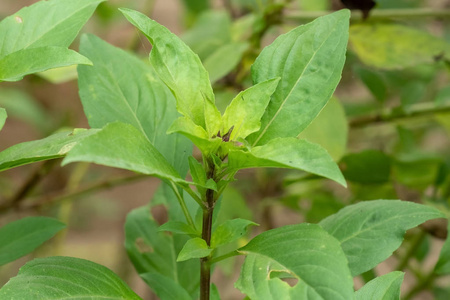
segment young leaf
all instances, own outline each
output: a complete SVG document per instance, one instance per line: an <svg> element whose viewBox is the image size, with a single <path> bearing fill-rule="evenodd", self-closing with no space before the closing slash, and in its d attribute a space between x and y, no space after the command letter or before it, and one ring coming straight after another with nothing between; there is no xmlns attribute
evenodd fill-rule
<svg viewBox="0 0 450 300"><path fill-rule="evenodd" d="M211 248L216 248L216 247L230 243L240 238L245 234L246 234L250 226L258 226L258 224L248 220L242 219L231 219L233 220L228 220L223 223L216 228L213 233L211 239Z"/></svg>
<svg viewBox="0 0 450 300"><path fill-rule="evenodd" d="M335 13L319 18L308 24L299 27L279 37L269 46L264 49L258 57L252 67L252 76L255 84L277 77L282 78L262 118L260 130L247 138L252 145L262 145L277 137L295 137L309 125L325 105L332 95L340 79L345 57L348 35L349 18L350 14L348 10L342 10Z"/></svg>
<svg viewBox="0 0 450 300"><path fill-rule="evenodd" d="M39 140L21 143L8 148L0 153L0 171L2 171L19 166L35 162L51 159L60 158L64 156L79 142L85 138L98 132L98 130L94 129L87 130L85 129L74 129L76 130L57 133L46 138Z"/></svg>
<svg viewBox="0 0 450 300"><path fill-rule="evenodd" d="M190 50L188 46L166 28L143 14L129 9L121 9L121 11L130 22L145 34L153 46L150 56L150 60L153 66L160 77L173 92L177 100L177 107L178 111L198 125L204 128L210 136L220 130L221 120L221 116L214 104L214 96L209 79L208 74L201 63L199 57Z"/></svg>
<svg viewBox="0 0 450 300"><path fill-rule="evenodd" d="M81 142L74 146L61 164L65 165L72 162L89 162L112 167L121 168L145 174L152 175L164 179L183 184L188 184L167 161L140 131L131 125L119 122L115 122L107 125L96 133L86 138Z"/></svg>
<svg viewBox="0 0 450 300"><path fill-rule="evenodd" d="M0 107L0 131L1 131L4 125L7 118L7 114L5 109Z"/></svg>
<svg viewBox="0 0 450 300"><path fill-rule="evenodd" d="M30 253L43 243L52 237L58 232L66 226L62 223L55 219L44 217L28 217L9 223L0 228L0 266L15 260L29 253Z"/></svg>
<svg viewBox="0 0 450 300"><path fill-rule="evenodd" d="M17 81L22 79L26 75L47 70L49 69L73 65L77 64L92 65L91 61L85 57L72 50L61 47L47 46L46 47L30 48L17 51L6 56L0 59L0 81Z"/></svg>
<svg viewBox="0 0 450 300"><path fill-rule="evenodd" d="M245 138L250 134L260 129L261 124L260 120L269 102L270 98L277 86L280 78L276 78L262 82L246 90L241 92L235 97L227 108L223 116L223 130L225 134L227 132L232 128L230 140L236 140L239 138Z"/></svg>
<svg viewBox="0 0 450 300"><path fill-rule="evenodd" d="M101 128L109 123L118 121L132 125L143 133L153 145L183 177L187 171L187 158L192 150L192 144L187 140L179 135L166 135L168 127L180 116L176 110L176 102L171 92L159 78L153 69L148 64L134 56L101 40L93 35L83 35L81 39L80 52L93 62L95 66L79 66L79 91L85 113L92 128Z"/></svg>
<svg viewBox="0 0 450 300"><path fill-rule="evenodd" d="M338 299L347 300L353 298L353 280L347 265L347 260L338 241L317 225L311 224L299 224L286 226L264 232L253 239L239 251L247 255L246 261L242 269L240 278L235 286L252 299L306 299L305 295L312 299ZM299 281L292 289L278 278L271 279L271 273L275 271L288 274ZM298 297L287 297L291 291ZM274 294L274 298L267 298Z"/></svg>
<svg viewBox="0 0 450 300"><path fill-rule="evenodd" d="M243 168L264 167L270 167L287 168L303 170L315 174L334 180L344 186L346 186L345 180L339 169L325 149L316 144L311 143L305 140L301 140L294 138L278 138L272 140L265 145L252 148L250 151L234 150L229 151L229 168L238 170Z"/></svg>
<svg viewBox="0 0 450 300"><path fill-rule="evenodd" d="M447 238L441 250L440 256L438 261L433 272L439 275L446 275L450 274L450 220L448 220L448 231Z"/></svg>
<svg viewBox="0 0 450 300"><path fill-rule="evenodd" d="M434 208L410 202L395 200L372 200L374 201L361 202L344 208L337 213L322 220L319 224L332 235L339 240L344 251L349 261L349 266L353 276L356 276L371 269L389 257L401 244L406 230L410 229L430 219L441 218L445 217L443 213Z"/></svg>
<svg viewBox="0 0 450 300"><path fill-rule="evenodd" d="M157 273L145 273L140 275L144 280L152 289L160 300L192 300L192 298L189 294L180 284L176 282L172 279Z"/></svg>
<svg viewBox="0 0 450 300"><path fill-rule="evenodd" d="M47 300L58 299L137 299L141 299L115 274L107 268L90 261L82 259L69 257L50 257L46 258L38 258L28 263L20 269L19 273L0 289L0 299L43 299Z"/></svg>
<svg viewBox="0 0 450 300"><path fill-rule="evenodd" d="M450 45L443 40L433 36L425 32L410 28L402 25L390 23L375 23L365 22L350 26L350 41L353 49L364 64L378 68L391 70L408 67L423 63L430 63L434 62L436 58L442 56L448 59L450 54Z"/></svg>
<svg viewBox="0 0 450 300"><path fill-rule="evenodd" d="M179 262L187 260L194 258L200 258L208 256L212 251L203 239L196 237L198 238L193 238L187 241L183 248L180 252L177 258L177 262Z"/></svg>
<svg viewBox="0 0 450 300"><path fill-rule="evenodd" d="M51 1L40 1L28 7L24 8L12 15L4 19L0 23L0 58L17 51L26 49L49 46L54 46L67 48L75 38L82 27L87 21L93 13L95 9L103 0L53 0Z"/></svg>
<svg viewBox="0 0 450 300"><path fill-rule="evenodd" d="M400 289L404 276L404 272L395 271L376 278L370 281L355 293L355 300L379 299L388 300L396 300L400 299Z"/></svg>
<svg viewBox="0 0 450 300"><path fill-rule="evenodd" d="M182 262L176 262L176 256L178 252L187 240L186 236L178 235L171 236L158 230L158 225L154 220L151 215L148 207L141 207L130 212L127 216L125 227L125 236L126 234L125 247L129 257L140 276L144 279L155 292L159 293L158 289L160 285L152 286L154 280L155 276L149 274L157 274L178 283L190 294L195 294L198 288L199 278L199 265L197 261L193 260Z"/></svg>

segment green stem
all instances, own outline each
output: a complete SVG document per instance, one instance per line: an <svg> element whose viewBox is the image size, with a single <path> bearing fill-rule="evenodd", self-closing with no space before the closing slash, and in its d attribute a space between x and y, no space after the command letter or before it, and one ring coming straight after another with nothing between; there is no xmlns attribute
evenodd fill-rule
<svg viewBox="0 0 450 300"><path fill-rule="evenodd" d="M420 244L424 239L426 236L426 232L422 230L420 230L420 232L416 235L414 237L406 252L403 256L399 262L397 268L396 266L396 270L402 271L406 268L411 258L415 253L417 249Z"/></svg>
<svg viewBox="0 0 450 300"><path fill-rule="evenodd" d="M203 210L205 207L205 206L203 202L197 194L188 186L180 186L200 205L200 206Z"/></svg>
<svg viewBox="0 0 450 300"><path fill-rule="evenodd" d="M420 8L416 8L414 9L375 9L370 12L369 20L384 20L393 18L412 19L435 18L446 18L450 17L450 9L442 9ZM285 15L285 19L294 21L307 22L311 21L319 17L332 13L332 11L286 11ZM352 20L362 20L362 13L359 11L353 11L351 16Z"/></svg>
<svg viewBox="0 0 450 300"><path fill-rule="evenodd" d="M186 205L186 204L182 196L179 192L177 186L172 182L171 181L171 186L173 190L182 209L184 215L189 225L195 228L195 223L194 223Z"/></svg>
<svg viewBox="0 0 450 300"><path fill-rule="evenodd" d="M350 126L353 128L363 127L370 124L377 123L382 123L391 122L399 120L403 120L420 117L431 116L438 113L446 113L450 112L450 105L436 107L433 103L424 103L422 104L418 104L412 107L411 111L407 113L398 109L390 110L383 114L372 115L366 116L361 117L350 120Z"/></svg>
<svg viewBox="0 0 450 300"><path fill-rule="evenodd" d="M241 253L236 250L233 251L229 252L223 255L213 258L209 260L209 264L211 265L218 262L226 259L232 257L243 254Z"/></svg>
<svg viewBox="0 0 450 300"><path fill-rule="evenodd" d="M407 293L403 300L408 300L412 299L415 295L424 290L430 288L435 278L435 275L432 270L430 273L426 275L423 279L419 281L417 285Z"/></svg>

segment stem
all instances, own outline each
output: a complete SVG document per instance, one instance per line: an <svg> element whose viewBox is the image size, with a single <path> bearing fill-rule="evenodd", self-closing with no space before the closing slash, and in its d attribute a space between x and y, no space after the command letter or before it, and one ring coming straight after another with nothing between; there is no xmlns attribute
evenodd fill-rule
<svg viewBox="0 0 450 300"><path fill-rule="evenodd" d="M432 270L431 272L424 277L414 288L410 290L404 298L404 300L407 300L412 299L415 295L424 290L430 287L435 277L435 275Z"/></svg>
<svg viewBox="0 0 450 300"><path fill-rule="evenodd" d="M426 103L423 104L415 105L409 113L403 111L399 111L391 110L383 114L371 115L358 118L354 119L350 121L350 126L354 128L363 127L366 125L374 123L381 123L390 122L398 120L407 119L426 116L433 115L437 113L443 113L450 112L450 105L436 107L434 104Z"/></svg>
<svg viewBox="0 0 450 300"><path fill-rule="evenodd" d="M408 264L412 256L413 256L420 244L426 236L426 232L422 230L416 235L415 235L413 240L412 240L410 245L405 254L401 259L398 264L396 268L396 270L402 271Z"/></svg>
<svg viewBox="0 0 450 300"><path fill-rule="evenodd" d="M450 9L441 9L421 8L415 9L375 9L370 12L369 20L384 20L394 18L416 19L429 18L445 18L450 16ZM300 11L286 11L285 16L286 20L299 21L304 22L308 22L313 20L319 17L332 13L331 11L314 11L310 12ZM362 20L363 14L359 11L353 11L351 16L352 20Z"/></svg>
<svg viewBox="0 0 450 300"><path fill-rule="evenodd" d="M171 182L171 186L175 194L184 214L187 221L189 225L195 228L195 225L190 214L188 210L185 202L183 198L179 192L177 187L176 186L173 182Z"/></svg>
<svg viewBox="0 0 450 300"><path fill-rule="evenodd" d="M209 260L209 264L211 265L218 262L234 256L240 255L243 253L241 253L236 250L229 252L225 254L214 258Z"/></svg>

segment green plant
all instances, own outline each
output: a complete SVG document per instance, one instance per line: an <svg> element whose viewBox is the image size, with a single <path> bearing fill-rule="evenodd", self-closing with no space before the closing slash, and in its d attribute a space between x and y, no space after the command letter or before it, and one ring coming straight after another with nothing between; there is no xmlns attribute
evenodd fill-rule
<svg viewBox="0 0 450 300"><path fill-rule="evenodd" d="M346 182L339 168L325 148L298 137L325 107L340 80L345 58L348 38L349 10L342 10L322 17L280 36L260 53L253 64L251 74L254 85L236 95L222 115L216 106L209 76L198 57L186 44L160 24L133 10L121 9L126 18L149 39L153 47L150 54L150 64L91 35L81 36L80 54L66 49L100 1L86 0L37 2L0 22L0 32L4 35L0 55L0 81L16 81L29 74L55 67L78 64L79 94L91 128L58 132L44 139L15 145L0 153L0 171L47 159L64 158L62 164L86 162L130 170L140 174L157 177L164 181L150 205L163 204L168 207L169 221L160 225L153 219L148 206L132 211L127 217L125 247L134 266L142 278L161 299L219 299L217 288L210 283L211 270L218 263L233 256L244 255L245 259L236 287L250 299L399 299L403 273L397 271L372 279L355 293L352 278L371 270L400 247L405 231L432 219L444 218L445 214L433 207L395 200L376 200L352 204L314 224L306 223L286 226L262 232L243 246L236 242L256 223L242 218L226 219L220 215L225 199L223 195L239 170L249 168L282 168L304 171L333 180L344 186ZM88 261L65 257L50 257L30 261L0 291L0 299L58 299L82 297L120 299L140 298L109 269ZM0 262L6 263L28 253L63 228L63 224L53 219L28 217L8 224L0 230ZM346 177L350 180L383 181L383 171L364 178L352 173L355 157L345 157ZM447 241L432 275L447 274L449 261ZM38 26L42 14L47 14L50 9L56 18ZM192 155L193 144L201 151L199 160ZM7 116L3 108L0 114L2 126ZM14 44L15 32L24 32ZM292 286L287 283L290 278L298 281ZM68 18L64 11L73 12ZM380 153L379 162L386 158Z"/></svg>

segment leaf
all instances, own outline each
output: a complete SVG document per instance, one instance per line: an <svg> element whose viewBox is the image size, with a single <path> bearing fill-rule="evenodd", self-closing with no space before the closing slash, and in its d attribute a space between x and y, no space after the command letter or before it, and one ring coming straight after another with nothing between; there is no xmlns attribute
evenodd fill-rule
<svg viewBox="0 0 450 300"><path fill-rule="evenodd" d="M400 299L400 289L404 276L404 272L395 271L376 278L370 281L355 293L355 300L365 300L369 299L374 300L396 300Z"/></svg>
<svg viewBox="0 0 450 300"><path fill-rule="evenodd" d="M345 300L353 298L353 280L347 265L347 260L338 242L317 224L303 224L286 226L264 232L253 239L239 251L247 255L241 274L235 286L252 299L340 299ZM284 283L278 278L270 278L276 273L288 273L292 277L298 279L298 283L292 288L286 283Z"/></svg>
<svg viewBox="0 0 450 300"><path fill-rule="evenodd" d="M86 138L81 142L74 146L63 161L62 166L72 162L89 162L112 167L120 168L158 177L162 179L169 180L181 184L189 184L189 182L183 180L177 172L158 151L141 132L131 125L119 122L115 122L109 124L94 134Z"/></svg>
<svg viewBox="0 0 450 300"><path fill-rule="evenodd" d="M386 101L387 95L387 87L385 82L381 74L373 70L361 67L354 67L354 71L368 89L370 91L377 101L382 102Z"/></svg>
<svg viewBox="0 0 450 300"><path fill-rule="evenodd" d="M448 225L447 230L448 228L447 238L441 250L441 252L438 261L433 272L439 275L446 275L450 274L450 221L448 221Z"/></svg>
<svg viewBox="0 0 450 300"><path fill-rule="evenodd" d="M262 82L239 93L232 101L227 108L223 116L223 133L227 132L233 128L231 132L230 140L238 140L238 138L245 138L250 134L259 130L261 125L260 120L269 102L270 98L277 86L280 78L276 78Z"/></svg>
<svg viewBox="0 0 450 300"><path fill-rule="evenodd" d="M334 180L344 186L346 186L345 180L339 169L325 149L316 144L311 143L305 140L301 140L294 138L279 138L272 140L265 145L252 148L251 151L246 152L239 150L231 150L229 153L229 168L237 170L245 168L262 167L270 167L287 168L303 170L315 174Z"/></svg>
<svg viewBox="0 0 450 300"><path fill-rule="evenodd" d="M8 148L0 153L0 171L2 171L23 165L45 160L60 158L64 156L78 143L85 138L97 133L98 130L94 129L87 130L85 129L74 129L76 130L62 132L54 134L44 139L21 143Z"/></svg>
<svg viewBox="0 0 450 300"><path fill-rule="evenodd" d="M0 59L0 81L17 81L22 79L26 75L47 70L49 69L79 64L92 65L91 61L85 57L72 50L60 47L46 46L47 47L42 47L19 50Z"/></svg>
<svg viewBox="0 0 450 300"><path fill-rule="evenodd" d="M44 217L27 217L22 219L9 223L0 228L0 266L15 260L31 252L53 236L62 229L67 226L55 219Z"/></svg>
<svg viewBox="0 0 450 300"><path fill-rule="evenodd" d="M184 262L176 262L176 256L178 252L187 240L185 236L178 235L172 236L158 230L159 225L155 221L151 215L148 207L141 207L130 212L127 216L125 227L125 247L131 261L139 274L155 292L159 293L159 284L152 285L153 281L157 280L161 282L169 279L181 285L190 294L194 295L197 291L199 283L199 265L197 261L192 260ZM158 275L165 277L160 280Z"/></svg>
<svg viewBox="0 0 450 300"><path fill-rule="evenodd" d="M277 77L282 77L261 121L261 129L247 138L252 145L262 145L277 137L295 137L308 126L326 104L332 95L340 79L345 57L348 35L348 26L350 14L348 10L342 10L337 12L317 19L309 24L298 27L287 33L278 37L272 44L264 49L258 57L252 67L252 77L255 84Z"/></svg>
<svg viewBox="0 0 450 300"><path fill-rule="evenodd" d="M443 213L434 208L410 202L395 200L374 200L372 201L362 202L345 207L337 213L324 219L319 223L323 228L340 241L342 247L349 261L349 266L353 276L356 276L371 269L389 257L401 244L406 230L413 228L426 221L432 219L444 217Z"/></svg>
<svg viewBox="0 0 450 300"><path fill-rule="evenodd" d="M177 100L177 107L178 111L198 125L202 127L211 135L220 129L221 121L221 116L214 104L214 95L209 81L209 77L198 56L191 51L188 46L181 41L176 35L172 34L169 30L143 14L129 9L121 9L121 11L130 22L147 36L153 46L150 56L150 60L152 64L159 76L171 90L174 94Z"/></svg>
<svg viewBox="0 0 450 300"><path fill-rule="evenodd" d="M90 261L82 259L69 257L50 257L34 259L21 268L17 276L12 279L0 289L0 299L34 299L38 300L65 299L141 299L115 274L107 268Z"/></svg>
<svg viewBox="0 0 450 300"><path fill-rule="evenodd" d="M0 107L0 129L1 131L3 127L7 118L7 114L5 109Z"/></svg>
<svg viewBox="0 0 450 300"><path fill-rule="evenodd" d="M145 273L140 275L144 280L152 289L158 297L159 299L164 300L192 300L192 298L186 290L172 279L156 273Z"/></svg>
<svg viewBox="0 0 450 300"><path fill-rule="evenodd" d="M93 62L95 66L78 66L80 95L85 113L92 128L101 128L109 123L118 121L132 125L144 134L152 144L183 177L187 171L187 157L192 153L192 144L185 138L179 135L167 135L166 132L173 121L179 117L176 107L176 102L170 91L160 79L149 65L130 54L103 41L92 35L83 35L81 39L80 52Z"/></svg>
<svg viewBox="0 0 450 300"><path fill-rule="evenodd" d="M67 82L78 79L77 67L76 65L72 65L72 66L58 68L56 69L52 69L42 72L37 73L36 75L42 78L43 78L53 84L58 84Z"/></svg>
<svg viewBox="0 0 450 300"><path fill-rule="evenodd" d="M223 245L231 243L238 239L242 237L246 234L250 226L258 226L258 224L248 220L237 218L239 219L234 219L228 220L223 223L216 228L213 233L211 239L211 248L215 248Z"/></svg>
<svg viewBox="0 0 450 300"><path fill-rule="evenodd" d="M228 74L238 65L241 60L244 53L248 48L250 44L243 42L231 42L220 47L213 53L204 60L204 66L209 74L211 85Z"/></svg>
<svg viewBox="0 0 450 300"><path fill-rule="evenodd" d="M442 39L433 36L427 33L398 24L388 23L372 23L365 22L350 26L350 41L353 50L364 64L374 67L388 70L404 68L424 63L434 63L439 56L449 57L450 45Z"/></svg>
<svg viewBox="0 0 450 300"><path fill-rule="evenodd" d="M359 153L350 154L344 157L341 162L341 168L345 178L350 181L365 184L376 184L389 182L391 170L391 158L383 152L375 150L366 150Z"/></svg>
<svg viewBox="0 0 450 300"><path fill-rule="evenodd" d="M298 137L301 139L305 139L313 143L318 144L328 151L334 161L339 161L345 153L346 149L348 134L348 124L344 109L338 99L332 98L318 115L312 122Z"/></svg>
<svg viewBox="0 0 450 300"><path fill-rule="evenodd" d="M0 23L0 59L14 52L24 49L52 46L67 48L75 38L82 27L90 17L99 3L103 2L103 0L54 0L50 1L40 1L28 7L24 8L12 15L4 19Z"/></svg>
<svg viewBox="0 0 450 300"><path fill-rule="evenodd" d="M196 237L198 238L193 238L187 241L186 243L180 252L177 258L177 262L179 262L187 260L194 258L200 258L208 256L213 250L214 249L210 249L206 243L206 241L201 238Z"/></svg>
<svg viewBox="0 0 450 300"><path fill-rule="evenodd" d="M185 234L193 236L200 236L200 233L198 232L193 228L187 224L179 221L169 221L161 225L158 229L158 231L168 231L177 234Z"/></svg>

